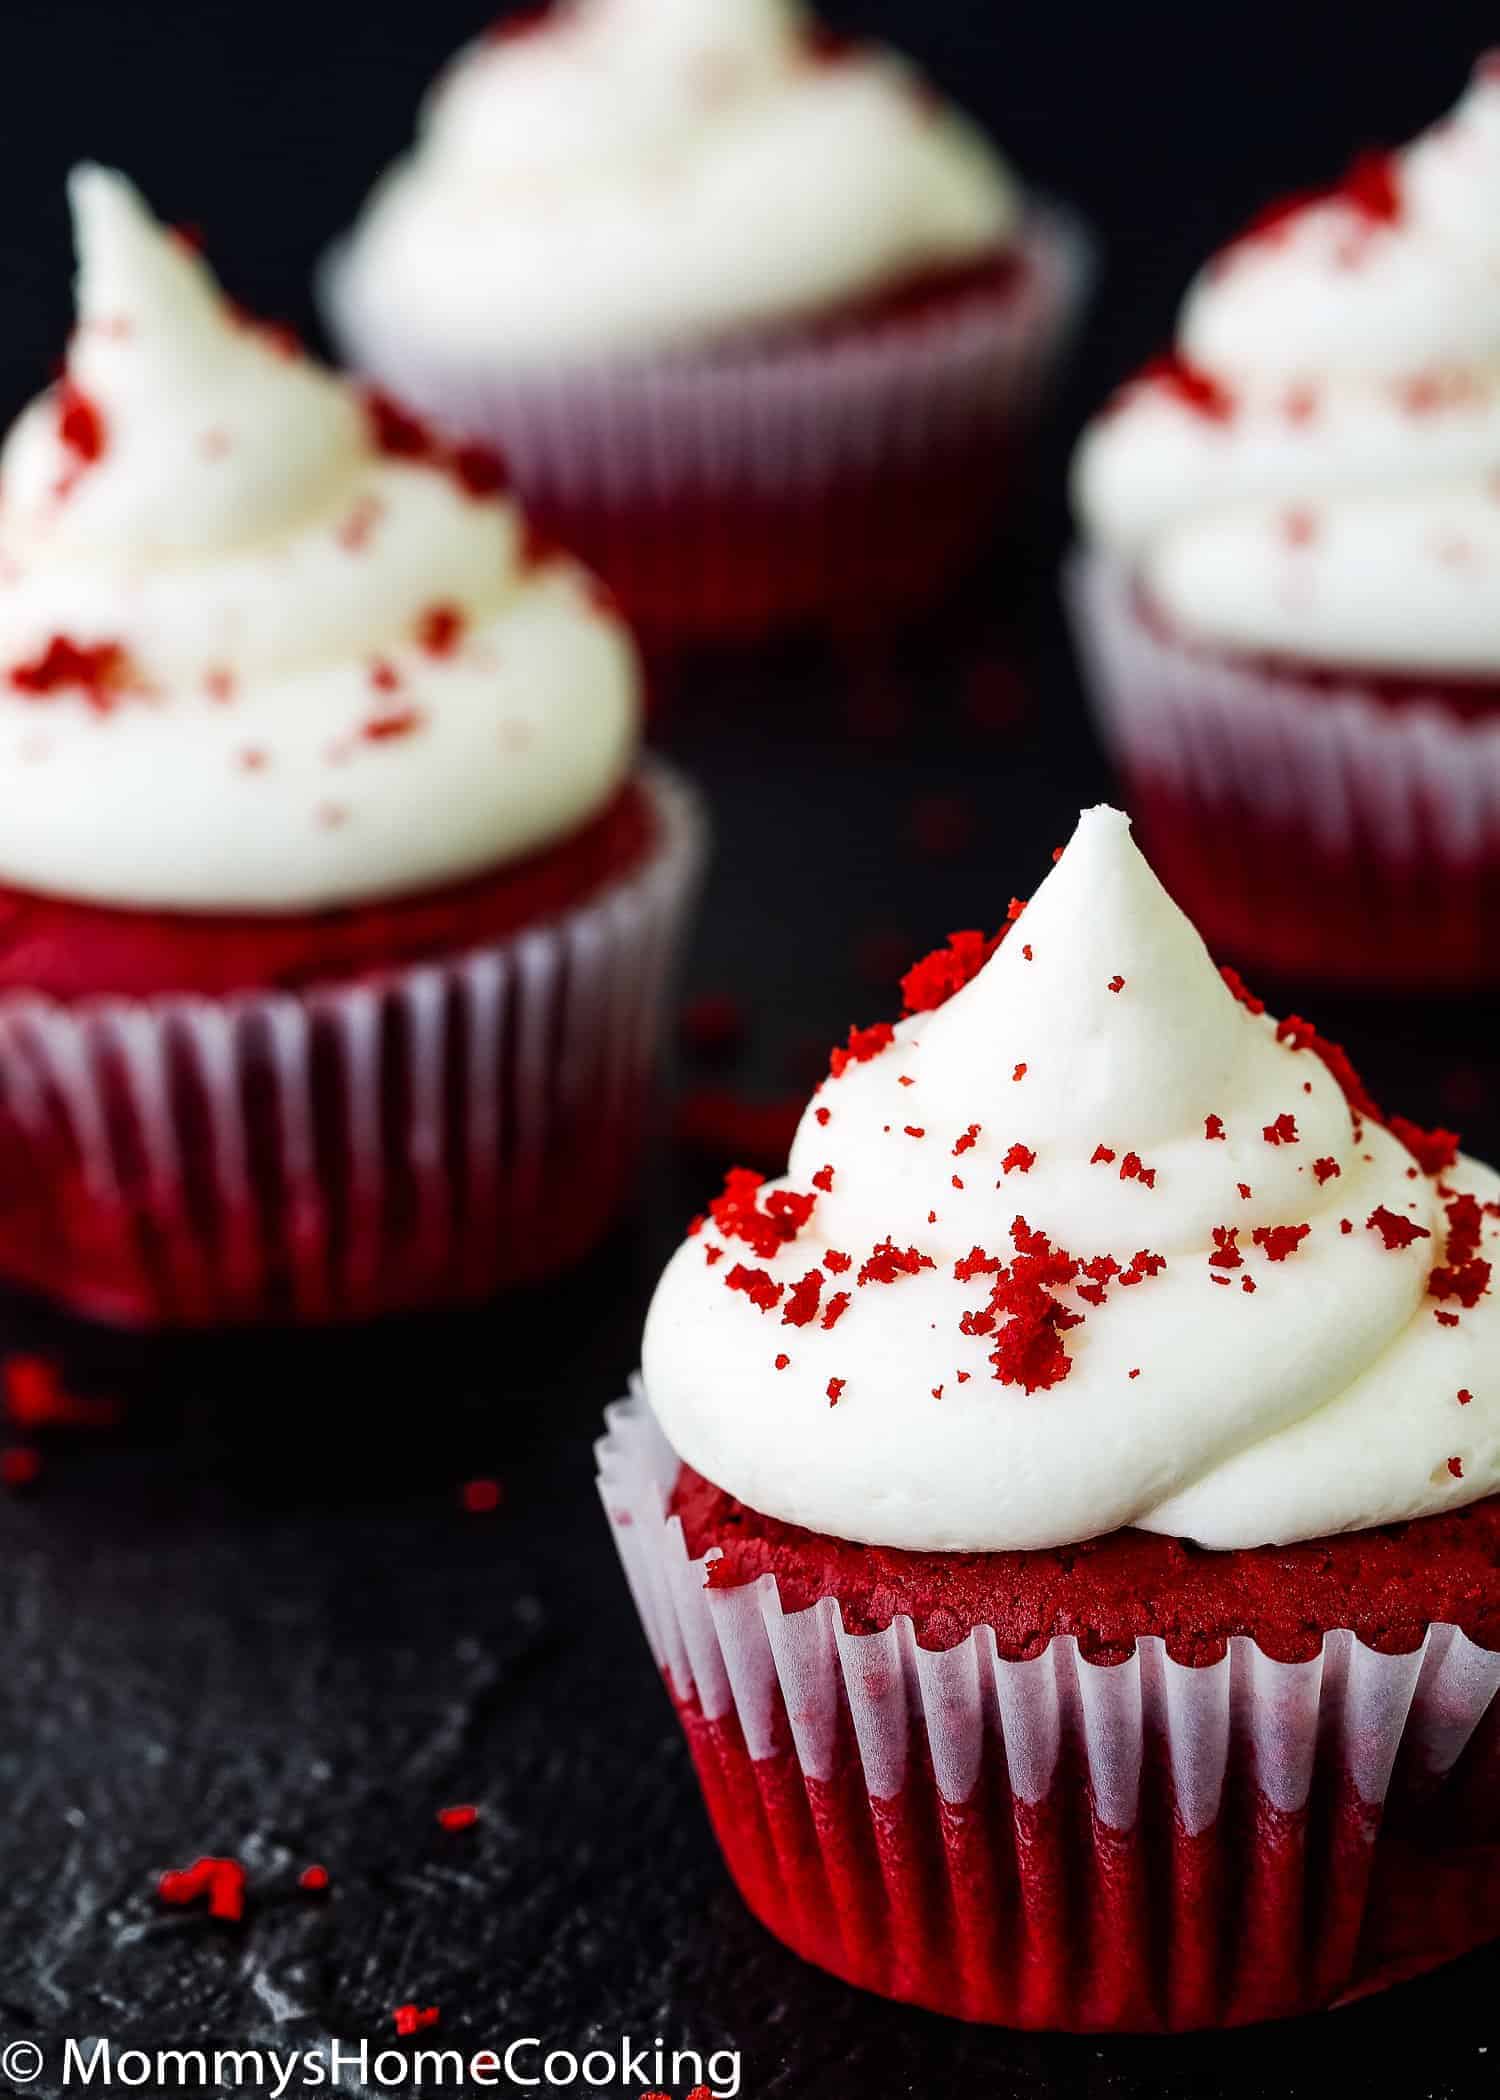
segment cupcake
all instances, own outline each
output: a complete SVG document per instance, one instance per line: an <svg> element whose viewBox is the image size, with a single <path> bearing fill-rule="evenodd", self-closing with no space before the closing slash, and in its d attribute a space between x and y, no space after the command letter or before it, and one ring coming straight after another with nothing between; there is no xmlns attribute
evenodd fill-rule
<svg viewBox="0 0 1500 2100"><path fill-rule="evenodd" d="M1343 1053L1299 1017L1277 1023L1231 971L1220 972L1133 845L1123 816L1092 810L1034 898L997 939L964 932L905 977L905 1018L853 1030L803 1117L783 1181L736 1171L667 1268L646 1321L642 1391L613 1412L601 1453L603 1498L729 1866L754 1913L796 1952L855 1984L966 2019L1083 2030L1207 2028L1313 2010L1431 1965L1500 1932L1500 1725L1500 1322L1489 1280L1500 1227L1500 1174L1459 1156L1454 1137L1381 1115Z"/></svg>
<svg viewBox="0 0 1500 2100"><path fill-rule="evenodd" d="M788 0L561 0L505 22L460 54L426 104L417 147L386 174L324 276L325 312L347 359L456 433L503 446L533 512L597 567L653 641L737 639L801 623L867 624L925 607L977 551L1011 479L1015 439L1078 298L1082 263L1078 236L1059 214L1027 201L986 141L893 52L830 34Z"/></svg>
<svg viewBox="0 0 1500 2100"><path fill-rule="evenodd" d="M700 823L681 785L638 762L638 670L630 639L595 581L534 538L490 455L441 446L405 413L349 387L229 304L184 239L157 226L121 176L86 167L72 177L80 312L60 379L17 420L0 462L0 1274L93 1316L137 1325L348 1318L487 1292L547 1273L590 1245L618 1202L636 1146L665 969L698 860Z"/></svg>
<svg viewBox="0 0 1500 2100"><path fill-rule="evenodd" d="M1356 984L1456 987L1500 976L1493 926L1500 893L1500 514L1500 61L1488 60L1453 113L1399 153L1363 156L1333 190L1276 204L1205 268L1186 297L1173 350L1133 379L1086 432L1075 462L1074 493L1085 547L1071 578L1076 621L1102 729L1117 756L1159 872L1216 945L1265 967Z"/></svg>

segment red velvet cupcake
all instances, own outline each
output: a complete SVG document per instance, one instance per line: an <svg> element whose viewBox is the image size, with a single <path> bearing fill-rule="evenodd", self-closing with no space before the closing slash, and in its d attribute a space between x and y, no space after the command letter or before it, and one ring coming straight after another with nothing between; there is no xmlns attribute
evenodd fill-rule
<svg viewBox="0 0 1500 2100"><path fill-rule="evenodd" d="M430 100L417 149L384 176L356 229L324 273L327 316L348 360L455 431L503 446L534 513L599 568L650 641L737 640L805 622L866 627L927 606L971 560L1014 483L1016 445L1078 302L1085 270L1081 238L1061 214L1025 204L986 143L891 53L822 32L792 0L573 0L504 25L461 55Z"/></svg>
<svg viewBox="0 0 1500 2100"><path fill-rule="evenodd" d="M1003 940L960 934L905 979L906 1018L853 1031L804 1117L783 1182L736 1172L667 1269L647 1322L642 1392L611 1413L600 1484L646 1631L685 1730L726 1860L756 1915L803 1956L864 1987L974 2021L1098 2031L1218 2027L1320 2009L1418 1972L1500 1934L1500 1723L1500 1345L1489 1269L1500 1226L1500 1175L1372 1102L1343 1053L1299 1018L1277 1023L1231 972L1221 976L1109 811L1096 811Z"/></svg>
<svg viewBox="0 0 1500 2100"><path fill-rule="evenodd" d="M5 445L0 520L0 1013L0 1273L96 1317L142 1325L351 1318L465 1297L546 1274L585 1251L618 1207L637 1145L666 968L700 855L700 823L686 792L660 768L637 769L638 678L630 639L589 576L540 548L506 494L494 459L437 445L412 419L352 390L231 308L196 255L153 223L123 179L92 168L73 178L80 261L78 323L62 379L23 414Z"/></svg>
<svg viewBox="0 0 1500 2100"><path fill-rule="evenodd" d="M1332 190L1275 206L1206 268L1185 302L1174 351L1142 371L1084 436L1074 489L1086 544L1070 581L1075 620L1101 726L1120 763L1158 870L1218 948L1282 972L1373 986L1458 988L1500 976L1493 926L1500 897L1500 609L1492 581L1500 558L1500 322L1494 204L1500 192L1500 69L1486 61L1453 114L1398 154L1364 156Z"/></svg>

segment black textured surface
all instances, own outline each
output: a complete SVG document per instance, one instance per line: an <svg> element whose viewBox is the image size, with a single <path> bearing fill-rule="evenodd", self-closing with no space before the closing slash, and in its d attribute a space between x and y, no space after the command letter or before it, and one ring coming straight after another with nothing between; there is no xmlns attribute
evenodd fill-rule
<svg viewBox="0 0 1500 2100"><path fill-rule="evenodd" d="M630 1368L651 1279L714 1172L663 1143L637 1212L583 1273L524 1301L368 1336L149 1345L68 1329L31 1308L6 1309L0 1341L58 1348L77 1384L127 1394L131 1413L116 1435L50 1443L35 1493L0 1506L0 2042L34 2037L49 2059L32 2092L58 2092L61 2039L300 2047L327 2036L389 2038L397 2002L440 2005L438 2039L479 2046L531 2034L574 2049L620 2037L744 2051L743 2091L815 2100L957 2093L1008 2096L1321 2096L1330 2075L1375 2092L1488 2093L1497 1959L1489 1954L1332 2019L1229 2038L1110 2043L972 2032L862 1998L799 1966L743 1914L722 1873L593 1496L589 1443ZM1048 446L1028 552L1000 549L957 620L881 664L786 654L681 680L668 741L714 801L719 846L690 975L695 991L733 993L755 1022L732 1082L764 1096L804 1092L817 1047L895 1004L876 976L959 925L997 919L1108 780L1084 728L1052 598L1066 434L1089 399L1162 336L1184 271L1262 192L1329 173L1356 143L1415 129L1455 92L1485 9L1427 10L1414 48L1381 39L1368 7L1003 9L989 0L853 0L828 15L899 32L991 120L1022 166L1087 210L1112 244L1103 307ZM300 314L306 267L405 128L419 80L482 12L467 0L332 6L157 0L147 9L10 0L3 27L11 92L0 150L8 318L0 350L7 410L37 382L66 325L59 175L79 152L120 158L168 211L202 223L230 282L268 310ZM1493 1010L1307 1004L1393 1105L1500 1149ZM250 1870L249 1914L237 1928L156 1903L156 1874L206 1851L236 1854ZM464 1515L457 1484L476 1473L504 1478L500 1512ZM482 1805L471 1831L439 1830L436 1809L459 1799ZM299 1893L296 1873L312 1859L331 1869L327 1897ZM1414 2033L1420 2067L1393 2073Z"/></svg>

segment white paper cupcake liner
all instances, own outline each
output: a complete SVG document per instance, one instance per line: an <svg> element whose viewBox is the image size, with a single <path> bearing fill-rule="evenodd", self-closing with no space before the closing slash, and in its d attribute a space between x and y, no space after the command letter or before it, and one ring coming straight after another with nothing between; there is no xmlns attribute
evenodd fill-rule
<svg viewBox="0 0 1500 2100"><path fill-rule="evenodd" d="M711 1590L667 1504L680 1464L639 1391L607 1412L608 1433L597 1446L600 1490L651 1650L687 1728L726 1852L753 1908L800 1951L865 1985L970 2017L1027 2025L1154 2027L1218 2024L1309 2008L1389 1978L1359 1966L1370 1945L1366 1901L1384 1869L1377 1842L1383 1809L1397 1798L1431 1804L1482 1726L1493 1728L1500 1661L1451 1625L1434 1625L1411 1654L1381 1655L1339 1630L1307 1662L1279 1663L1239 1636L1216 1665L1177 1664L1157 1637L1142 1638L1128 1662L1093 1664L1063 1635L1032 1660L1005 1661L987 1627L941 1654L921 1649L905 1617L883 1632L849 1635L836 1599L785 1613L772 1575L735 1589ZM767 1830L760 1861L717 1804L717 1786L732 1787L737 1752L753 1767ZM871 1826L878 1917L860 1922L847 1863L867 1840L855 1824ZM925 1828L932 1831L937 1892L914 1904L902 1889ZM962 1899L990 1874L1002 1892L971 1928ZM1500 1932L1500 1900L1476 1925L1466 1884L1458 1934ZM800 1817L820 1858L816 1901L794 1838ZM1207 1891L1226 1906L1222 1917L1185 1921ZM1455 1950L1446 1938L1405 1965L1414 1969ZM1079 1976L1091 1946L1096 1971Z"/></svg>
<svg viewBox="0 0 1500 2100"><path fill-rule="evenodd" d="M1208 807L1235 805L1299 827L1331 852L1353 852L1373 830L1392 859L1409 861L1433 852L1456 867L1500 854L1500 717L1465 721L1436 702L1389 705L1351 679L1335 688L1191 650L1156 631L1140 616L1127 567L1099 554L1074 554L1065 575L1066 596L1100 732L1124 769L1157 778Z"/></svg>
<svg viewBox="0 0 1500 2100"><path fill-rule="evenodd" d="M658 831L646 862L560 917L467 953L295 992L60 1003L19 993L0 998L0 1272L90 1315L133 1326L341 1320L475 1296L564 1267L601 1234L625 1187L641 1134L670 969L702 862L706 830L695 796L665 767L645 773Z"/></svg>

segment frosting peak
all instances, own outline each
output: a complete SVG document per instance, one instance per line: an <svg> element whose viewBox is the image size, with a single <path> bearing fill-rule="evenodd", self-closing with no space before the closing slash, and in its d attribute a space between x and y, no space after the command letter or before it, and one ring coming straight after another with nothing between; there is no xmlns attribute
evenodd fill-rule
<svg viewBox="0 0 1500 2100"><path fill-rule="evenodd" d="M423 109L417 148L382 179L340 264L338 299L408 335L418 326L440 352L523 366L543 360L587 361L702 344L748 328L781 326L920 274L975 260L1013 238L1019 210L1008 174L972 125L936 102L894 52L821 36L801 5L769 0L575 0L471 44L441 78Z"/></svg>
<svg viewBox="0 0 1500 2100"><path fill-rule="evenodd" d="M1094 810L994 952L970 935L908 978L908 1017L854 1035L802 1119L783 1184L736 1180L668 1267L646 1323L646 1387L671 1442L698 1471L767 1514L853 1539L920 1549L984 1550L1061 1544L1131 1523L1225 1547L1314 1536L1451 1506L1500 1486L1500 1332L1487 1283L1500 1176L1456 1158L1448 1139L1385 1125L1335 1050L1299 1020L1279 1024L1223 978L1135 849L1123 816Z"/></svg>
<svg viewBox="0 0 1500 2100"><path fill-rule="evenodd" d="M1182 305L1174 351L1134 379L1087 431L1075 461L1074 496L1084 524L1102 548L1135 564L1150 598L1187 640L1376 669L1488 677L1500 673L1500 601L1486 583L1500 557L1500 512L1491 482L1500 464L1500 68L1483 60L1455 110L1411 144L1391 154L1366 154L1327 192L1275 205L1201 271Z"/></svg>
<svg viewBox="0 0 1500 2100"><path fill-rule="evenodd" d="M585 825L625 778L636 738L636 675L629 641L586 577L565 562L534 556L496 463L448 453L409 419L379 409L280 335L241 315L181 238L158 225L122 175L86 166L70 182L79 258L78 317L62 378L22 412L0 453L0 882L109 905L212 911L300 911L400 894L496 867Z"/></svg>

